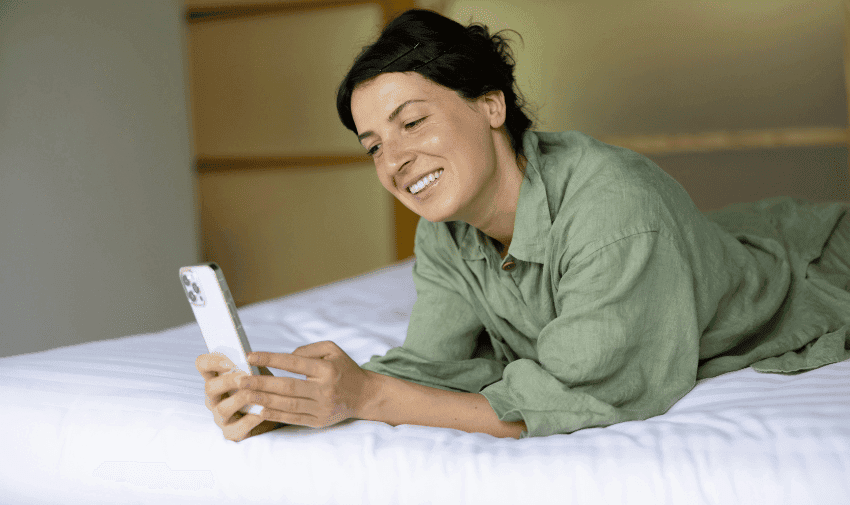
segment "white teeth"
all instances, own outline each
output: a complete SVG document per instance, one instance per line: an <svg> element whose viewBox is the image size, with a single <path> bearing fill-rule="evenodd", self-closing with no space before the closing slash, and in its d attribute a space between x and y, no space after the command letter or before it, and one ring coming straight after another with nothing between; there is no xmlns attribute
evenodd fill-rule
<svg viewBox="0 0 850 505"><path fill-rule="evenodd" d="M423 177L417 182L409 187L408 189L412 194L416 194L419 192L431 183L440 177L441 172L442 174L442 169L437 170L439 171L427 175Z"/></svg>

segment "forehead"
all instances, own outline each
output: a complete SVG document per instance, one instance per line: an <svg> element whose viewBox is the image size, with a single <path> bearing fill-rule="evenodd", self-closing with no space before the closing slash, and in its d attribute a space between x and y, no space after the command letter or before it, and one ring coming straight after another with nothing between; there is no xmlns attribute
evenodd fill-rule
<svg viewBox="0 0 850 505"><path fill-rule="evenodd" d="M449 95L457 95L451 90L435 83L414 72L401 73L397 72L381 74L374 78L364 82L357 86L352 93L351 104L352 116L359 132L384 122L390 114L400 105L409 100L425 100L430 102L443 100Z"/></svg>

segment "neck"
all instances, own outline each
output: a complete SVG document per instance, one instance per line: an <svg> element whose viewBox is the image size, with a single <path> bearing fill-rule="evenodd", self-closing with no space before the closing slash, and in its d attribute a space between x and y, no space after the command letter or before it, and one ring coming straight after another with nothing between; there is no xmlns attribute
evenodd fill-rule
<svg viewBox="0 0 850 505"><path fill-rule="evenodd" d="M525 161L518 163L511 150L510 155L502 158L492 190L486 196L486 205L482 207L483 212L471 220L467 222L501 244L503 257L507 254L507 250L511 243L514 229L519 194L523 176L521 168Z"/></svg>

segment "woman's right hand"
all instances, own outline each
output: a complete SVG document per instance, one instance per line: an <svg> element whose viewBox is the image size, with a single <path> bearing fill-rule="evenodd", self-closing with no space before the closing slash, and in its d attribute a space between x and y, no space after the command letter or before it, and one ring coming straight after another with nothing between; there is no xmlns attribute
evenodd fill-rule
<svg viewBox="0 0 850 505"><path fill-rule="evenodd" d="M257 415L240 413L239 410L251 403L250 398L252 391L240 389L237 380L246 373L238 369L229 358L221 354L213 353L199 355L196 361L196 367L205 380L205 403L207 407L213 414L215 422L222 430L225 438L237 442L249 437L261 434L279 427L280 423L269 421L264 421ZM267 368L261 367L261 375L272 375Z"/></svg>

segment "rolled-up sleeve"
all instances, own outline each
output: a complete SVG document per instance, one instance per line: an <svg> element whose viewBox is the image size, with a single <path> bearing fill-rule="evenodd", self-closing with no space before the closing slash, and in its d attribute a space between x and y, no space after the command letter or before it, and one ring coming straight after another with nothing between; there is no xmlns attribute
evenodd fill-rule
<svg viewBox="0 0 850 505"><path fill-rule="evenodd" d="M692 275L688 263L671 240L654 231L629 234L606 244L580 258L568 260L554 299L559 315L542 329L537 340L538 360L518 359L505 366L501 379L481 391L502 421L525 421L528 430L522 436L540 436L652 417L664 413L694 386L698 361L699 332Z"/></svg>
<svg viewBox="0 0 850 505"><path fill-rule="evenodd" d="M484 327L467 300L451 288L441 267L434 264L428 254L418 250L413 270L413 277L417 292L417 298L412 310L405 343L400 347L389 350L384 356L376 356L363 365L364 369L429 386L441 389L476 393L501 378L504 364L490 357L477 357L489 341L485 333L480 340Z"/></svg>

